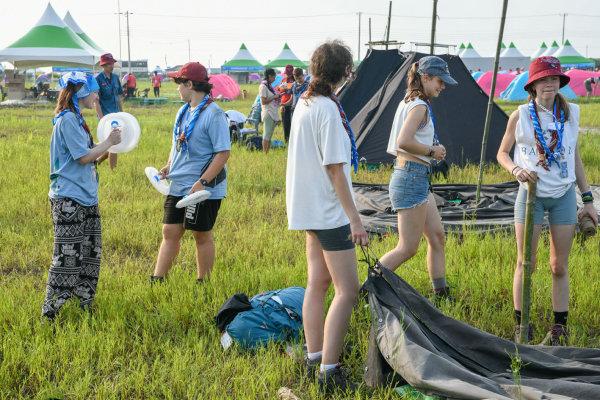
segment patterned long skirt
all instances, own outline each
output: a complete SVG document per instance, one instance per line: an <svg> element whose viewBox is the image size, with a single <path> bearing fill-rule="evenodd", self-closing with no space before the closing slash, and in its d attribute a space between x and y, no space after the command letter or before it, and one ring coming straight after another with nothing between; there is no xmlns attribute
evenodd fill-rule
<svg viewBox="0 0 600 400"><path fill-rule="evenodd" d="M50 199L54 230L54 246L53 257L48 276L46 295L42 309L42 315L53 318L65 302L74 296L78 299L82 308L90 307L95 296L99 273L102 249L101 226L101 219L98 206L84 206L69 198Z"/></svg>

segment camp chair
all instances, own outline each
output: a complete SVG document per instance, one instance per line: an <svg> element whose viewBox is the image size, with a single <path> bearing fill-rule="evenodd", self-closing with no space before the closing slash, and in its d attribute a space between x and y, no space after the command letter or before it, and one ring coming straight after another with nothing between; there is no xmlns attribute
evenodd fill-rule
<svg viewBox="0 0 600 400"><path fill-rule="evenodd" d="M141 98L142 97L143 98L148 98L148 94L150 90L150 88L145 88L142 92Z"/></svg>

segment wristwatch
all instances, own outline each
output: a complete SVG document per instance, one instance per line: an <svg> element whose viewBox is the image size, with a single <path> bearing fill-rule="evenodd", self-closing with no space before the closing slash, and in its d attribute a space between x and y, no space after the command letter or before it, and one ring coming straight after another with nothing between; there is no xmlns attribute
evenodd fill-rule
<svg viewBox="0 0 600 400"><path fill-rule="evenodd" d="M206 186L210 183L207 180L200 178L199 181L204 187L208 187Z"/></svg>

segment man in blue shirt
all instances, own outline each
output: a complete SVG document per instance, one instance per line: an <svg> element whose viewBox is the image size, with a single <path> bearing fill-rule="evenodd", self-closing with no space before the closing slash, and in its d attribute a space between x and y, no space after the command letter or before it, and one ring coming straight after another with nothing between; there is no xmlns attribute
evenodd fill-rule
<svg viewBox="0 0 600 400"><path fill-rule="evenodd" d="M212 232L222 200L226 195L227 183L225 165L229 157L231 145L230 141L229 126L224 112L212 100L210 94L212 87L205 67L195 61L184 65L179 71L167 74L178 84L178 92L185 103L178 112L174 125L172 145L168 163L160 172L163 177L171 181L170 190L164 204L163 237L151 282L162 281L171 267L180 247L180 241L186 229L192 231L196 245L197 278L199 282L208 277L214 264L215 248ZM183 208L176 208L177 202L187 195L204 189L210 192L210 198L200 203Z"/></svg>
<svg viewBox="0 0 600 400"><path fill-rule="evenodd" d="M122 111L122 97L123 91L118 76L113 73L114 65L116 61L110 52L105 54L101 55L100 64L104 71L99 73L95 77L100 88L99 93L99 100L96 104L96 111L99 119L109 113L114 113Z"/></svg>
<svg viewBox="0 0 600 400"><path fill-rule="evenodd" d="M99 64L103 68L103 72L98 73L95 77L99 87L98 100L95 106L98 119L101 119L105 114L114 113L122 111L122 101L123 89L120 84L118 76L113 73L114 65L116 62L111 53L106 53L101 55ZM108 157L111 169L115 168L117 164L117 155L109 152L108 156L100 157L99 162L103 161Z"/></svg>

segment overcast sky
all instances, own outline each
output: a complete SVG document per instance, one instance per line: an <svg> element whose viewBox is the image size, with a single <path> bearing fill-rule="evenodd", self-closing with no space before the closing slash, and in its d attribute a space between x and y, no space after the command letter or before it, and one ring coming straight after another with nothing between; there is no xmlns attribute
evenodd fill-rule
<svg viewBox="0 0 600 400"><path fill-rule="evenodd" d="M171 66L188 61L188 39L190 44L192 59L216 68L234 55L243 41L259 61L265 63L276 57L285 41L301 59L308 60L311 52L319 43L327 39L340 38L350 45L356 59L358 51L358 12L362 13L361 59L365 56L368 37L368 19L372 18L372 36L374 40L383 40L389 2L385 0L316 0L288 1L260 0L252 2L241 0L200 1L196 0L159 1L151 0L120 0L120 10L133 12L130 18L131 59L148 59L150 67L167 64ZM504 39L507 45L512 40L525 55L533 53L543 41L561 40L563 18L560 14L566 13L565 37L584 55L600 58L600 0L509 0ZM500 21L502 0L439 0L436 42L455 45L470 41L481 55L490 56L494 53ZM52 4L61 18L69 10L84 31L103 48L127 60L127 43L124 18L121 19L122 33L121 52L119 46L117 0L96 1L80 0L52 0ZM420 42L429 41L431 26L432 0L393 0L390 39L407 42ZM39 19L47 4L47 0L27 0L15 1L1 0L0 5L0 49L8 46L27 32Z"/></svg>

